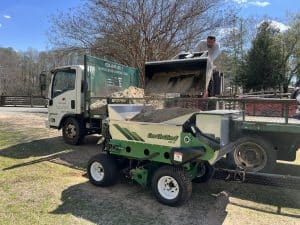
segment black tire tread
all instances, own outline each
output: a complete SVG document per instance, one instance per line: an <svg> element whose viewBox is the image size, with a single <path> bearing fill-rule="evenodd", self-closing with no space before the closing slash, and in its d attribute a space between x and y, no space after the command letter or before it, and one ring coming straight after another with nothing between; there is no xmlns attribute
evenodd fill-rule
<svg viewBox="0 0 300 225"><path fill-rule="evenodd" d="M116 183L119 179L119 171L118 169L116 160L112 156L105 153L101 153L94 156L90 159L88 163L87 170L88 177L91 183L97 186L104 187L110 186ZM94 180L90 172L90 168L93 162L94 162L97 161L101 163L103 167L104 171L104 176L103 180L99 182Z"/></svg>
<svg viewBox="0 0 300 225"><path fill-rule="evenodd" d="M192 193L192 184L190 175L182 168L180 167L165 166L158 169L153 176L152 181L152 189L157 199L160 203L165 204L171 206L179 206L185 203L190 197ZM160 177L164 176L166 175L171 176L175 178L182 190L180 192L178 197L174 200L168 200L163 198L159 193L157 189L157 183Z"/></svg>
<svg viewBox="0 0 300 225"><path fill-rule="evenodd" d="M67 119L66 120L63 125L62 132L64 141L69 144L73 145L77 145L81 144L84 138L84 129L82 124L78 119L71 117ZM73 123L78 131L79 131L78 135L75 138L71 139L66 137L64 133L65 133L65 126L69 123Z"/></svg>
<svg viewBox="0 0 300 225"><path fill-rule="evenodd" d="M214 175L215 171L214 167L209 164L208 162L204 162L204 163L206 167L206 173L201 177L197 177L192 180L192 182L196 183L200 183L209 182L212 178Z"/></svg>

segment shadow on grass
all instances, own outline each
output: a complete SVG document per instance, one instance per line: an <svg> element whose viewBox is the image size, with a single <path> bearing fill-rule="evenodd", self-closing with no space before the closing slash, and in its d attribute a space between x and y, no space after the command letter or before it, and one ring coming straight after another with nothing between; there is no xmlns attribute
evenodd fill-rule
<svg viewBox="0 0 300 225"><path fill-rule="evenodd" d="M298 176L300 177L300 165L298 164L293 164L281 162L277 162L274 172L274 173L279 174L285 175Z"/></svg>
<svg viewBox="0 0 300 225"><path fill-rule="evenodd" d="M277 216L279 215L292 218L300 218L299 210L300 204L295 197L298 191L293 191L267 187L247 184L227 183L223 181L213 180L207 184L194 184L192 197L185 205L178 207L171 207L165 206L157 202L149 189L144 189L135 184L123 183L107 188L102 188L94 186L88 182L75 185L68 188L62 192L61 198L62 204L50 213L57 214L70 214L97 224L197 224L205 224L218 225L223 223L228 213L226 209L228 205L232 205L242 208ZM286 208L291 208L293 211L286 211ZM230 200L229 196L235 199ZM246 211L241 211L241 215ZM246 202L240 200L248 200Z"/></svg>
<svg viewBox="0 0 300 225"><path fill-rule="evenodd" d="M216 225L223 224L224 220L227 216L226 207L228 203L228 197L221 195L216 197L209 194L193 193L192 198L185 205L178 207L171 207L163 205L157 202L149 189L145 189L135 184L122 183L108 188L102 188L96 187L87 182L72 186L62 192L61 198L62 204L51 213L56 214L70 214L97 224L150 224L207 224Z"/></svg>
<svg viewBox="0 0 300 225"><path fill-rule="evenodd" d="M8 170L12 169L26 166L45 161L49 161L65 165L74 168L80 169L84 169L87 162L91 156L99 152L99 147L96 145L98 138L94 136L90 136L85 138L85 144L80 146L74 146L64 143L62 137L58 137L36 140L26 143L22 143L0 150L0 156L5 157L16 159L25 159L33 157L38 158L33 160L16 164L6 168L3 168L3 170Z"/></svg>
<svg viewBox="0 0 300 225"><path fill-rule="evenodd" d="M298 191L289 189L271 187L259 185L243 184L213 180L210 184L194 185L194 191L191 200L184 206L177 208L173 208L159 204L154 198L149 190L140 187L134 184L123 183L109 188L98 188L88 183L88 182L72 186L63 191L61 196L62 204L51 213L58 214L71 214L77 217L99 224L217 224L222 224L227 215L226 208L228 204L257 211L296 218L300 218L300 216L292 211L281 210L285 208L297 209L299 213L300 205ZM87 162L92 155L98 153L99 149L95 144L98 138L91 136L86 139L84 145L80 146L71 146L64 143L61 137L50 138L38 140L27 143L23 143L0 150L0 156L18 159L26 159L32 157L38 157L37 159L17 164L3 169L4 170L10 170L18 167L22 167L45 161L49 161L61 164L78 169L84 169ZM230 193L230 196L235 198L254 202L250 205L239 202L230 203L226 193ZM269 210L262 207L258 207L254 203L258 203L270 206L274 206L277 210ZM295 170L294 165L285 164Z"/></svg>
<svg viewBox="0 0 300 225"><path fill-rule="evenodd" d="M263 185L259 185L246 183L232 182L227 182L219 180L213 180L214 185L210 185L210 191L215 192L220 192L225 190L229 192L231 197L252 202L252 204L239 203L235 202L229 203L240 207L271 214L287 216L287 217L300 218L300 201L299 190L280 187L276 187ZM270 210L270 205L274 209ZM295 209L298 213L293 213Z"/></svg>

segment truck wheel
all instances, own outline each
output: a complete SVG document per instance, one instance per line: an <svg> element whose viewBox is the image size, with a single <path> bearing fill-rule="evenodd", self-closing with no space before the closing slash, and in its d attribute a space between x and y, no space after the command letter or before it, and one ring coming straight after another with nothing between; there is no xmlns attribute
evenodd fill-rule
<svg viewBox="0 0 300 225"><path fill-rule="evenodd" d="M277 155L272 144L265 140L260 137L248 136L239 139L236 143L234 149L229 158L233 158L234 162L236 166L251 172L272 172L276 164Z"/></svg>
<svg viewBox="0 0 300 225"><path fill-rule="evenodd" d="M158 169L154 174L152 180L152 190L155 196L160 203L171 206L177 206L181 205L189 199L191 195L192 191L192 185L190 177L182 168L167 166Z"/></svg>
<svg viewBox="0 0 300 225"><path fill-rule="evenodd" d="M213 166L212 166L207 162L202 162L204 163L200 163L198 166L197 176L192 180L192 182L199 183L207 182L213 177L215 170Z"/></svg>
<svg viewBox="0 0 300 225"><path fill-rule="evenodd" d="M84 129L82 125L77 119L73 118L68 118L64 123L62 130L62 133L64 141L69 144L73 145L77 145L81 143L84 137L84 133L83 129Z"/></svg>
<svg viewBox="0 0 300 225"><path fill-rule="evenodd" d="M115 184L118 180L119 176L119 172L118 172L116 160L111 156L107 154L102 153L94 156L89 160L88 165L87 171L90 182L97 186L105 187L108 186Z"/></svg>

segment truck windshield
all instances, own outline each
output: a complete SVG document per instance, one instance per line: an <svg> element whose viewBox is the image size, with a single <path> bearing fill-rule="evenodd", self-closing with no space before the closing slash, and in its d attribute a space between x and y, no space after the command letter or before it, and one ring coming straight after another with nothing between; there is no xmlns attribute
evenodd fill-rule
<svg viewBox="0 0 300 225"><path fill-rule="evenodd" d="M76 70L72 69L67 69L69 70L61 70L56 72L54 76L53 84L52 89L52 98L53 98L67 91L72 90L75 88L75 82L76 74Z"/></svg>

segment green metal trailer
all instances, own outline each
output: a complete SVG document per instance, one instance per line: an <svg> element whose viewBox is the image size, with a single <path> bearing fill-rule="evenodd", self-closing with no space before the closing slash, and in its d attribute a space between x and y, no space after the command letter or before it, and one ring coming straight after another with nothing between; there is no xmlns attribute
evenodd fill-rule
<svg viewBox="0 0 300 225"><path fill-rule="evenodd" d="M237 142L232 152L227 155L227 160L233 167L237 166L249 172L263 172L272 173L276 164L276 160L291 161L295 161L297 151L300 147L300 120L293 117L297 109L297 103L295 100L283 99L257 98L221 98L179 98L167 99L164 104L168 107L184 107L201 109L205 111L211 109L225 109L240 110L242 114L240 120L233 121L230 131L230 142Z"/></svg>

